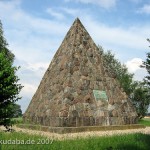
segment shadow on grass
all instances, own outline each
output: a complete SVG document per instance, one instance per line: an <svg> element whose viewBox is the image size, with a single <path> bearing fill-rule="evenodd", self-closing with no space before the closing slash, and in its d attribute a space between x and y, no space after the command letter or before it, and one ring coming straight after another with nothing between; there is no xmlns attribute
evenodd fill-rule
<svg viewBox="0 0 150 150"><path fill-rule="evenodd" d="M108 150L146 150L150 149L150 135L139 133L137 134L134 135L134 136L136 143L135 142L131 144L132 143L127 144L123 143L119 144L115 147L111 146L105 149Z"/></svg>

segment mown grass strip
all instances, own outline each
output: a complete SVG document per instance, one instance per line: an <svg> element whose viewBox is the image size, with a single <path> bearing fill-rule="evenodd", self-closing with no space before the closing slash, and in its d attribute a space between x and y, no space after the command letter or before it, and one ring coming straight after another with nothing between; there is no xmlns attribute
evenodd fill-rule
<svg viewBox="0 0 150 150"><path fill-rule="evenodd" d="M148 150L150 147L150 135L142 134L141 133L131 134L118 135L110 136L98 137L94 137L80 138L72 140L65 140L61 141L50 139L37 135L31 135L24 133L16 133L18 132L11 133L7 133L1 132L0 135L1 149L4 150L31 150L35 149L38 150L44 149L45 150L92 150L90 149L97 150ZM9 141L11 142L9 143L7 143ZM5 142L6 143L3 143L1 142ZM18 144L17 141L17 139L18 140ZM13 142L15 143L10 143ZM24 142L29 142L27 143Z"/></svg>

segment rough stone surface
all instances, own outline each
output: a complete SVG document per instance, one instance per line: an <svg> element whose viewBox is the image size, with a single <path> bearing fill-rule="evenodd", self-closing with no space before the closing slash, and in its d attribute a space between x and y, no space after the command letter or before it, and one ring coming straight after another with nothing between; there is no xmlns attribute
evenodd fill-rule
<svg viewBox="0 0 150 150"><path fill-rule="evenodd" d="M99 50L86 30L78 18L77 18L71 27L58 50L57 51L40 84L29 105L24 115L24 122L36 124L40 124L45 126L62 127L90 126L107 125L119 125L132 124L137 122L137 114L131 102L127 98L127 96L120 87L118 81L109 72L103 65L102 57ZM94 95L93 90L97 90L106 93L107 99L99 98L95 98Z"/></svg>

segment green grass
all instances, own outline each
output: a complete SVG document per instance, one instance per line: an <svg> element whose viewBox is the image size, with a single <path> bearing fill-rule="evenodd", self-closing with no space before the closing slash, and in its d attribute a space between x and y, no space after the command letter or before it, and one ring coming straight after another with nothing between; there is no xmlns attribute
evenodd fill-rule
<svg viewBox="0 0 150 150"><path fill-rule="evenodd" d="M3 140L4 142L12 140L11 141L11 142L19 140L18 142L30 142L32 141L36 143L32 144L2 144L0 147L1 150L49 150L148 150L150 147L150 135L140 134L142 133L134 134L129 134L113 136L97 137L89 137L85 139L80 139L80 138L72 140L56 141L51 140L53 139L48 139L44 137L36 135L30 135L23 133L15 133L17 132L10 133L0 132L0 141Z"/></svg>
<svg viewBox="0 0 150 150"><path fill-rule="evenodd" d="M139 121L138 123L146 126L150 126L150 118L144 118L140 120Z"/></svg>

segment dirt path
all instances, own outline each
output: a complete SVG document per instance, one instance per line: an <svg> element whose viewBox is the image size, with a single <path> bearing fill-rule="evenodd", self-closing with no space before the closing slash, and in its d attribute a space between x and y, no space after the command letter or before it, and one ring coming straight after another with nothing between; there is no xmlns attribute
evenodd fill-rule
<svg viewBox="0 0 150 150"><path fill-rule="evenodd" d="M147 127L143 129L135 129L125 130L121 130L105 131L95 131L87 132L73 133L61 134L46 132L34 130L25 129L16 127L15 125L13 128L16 132L21 132L30 134L39 135L50 138L50 139L61 140L68 139L81 138L81 137L83 138L97 136L108 136L122 134L139 133L150 134L150 127ZM0 130L4 130L4 126L3 128L1 125Z"/></svg>

